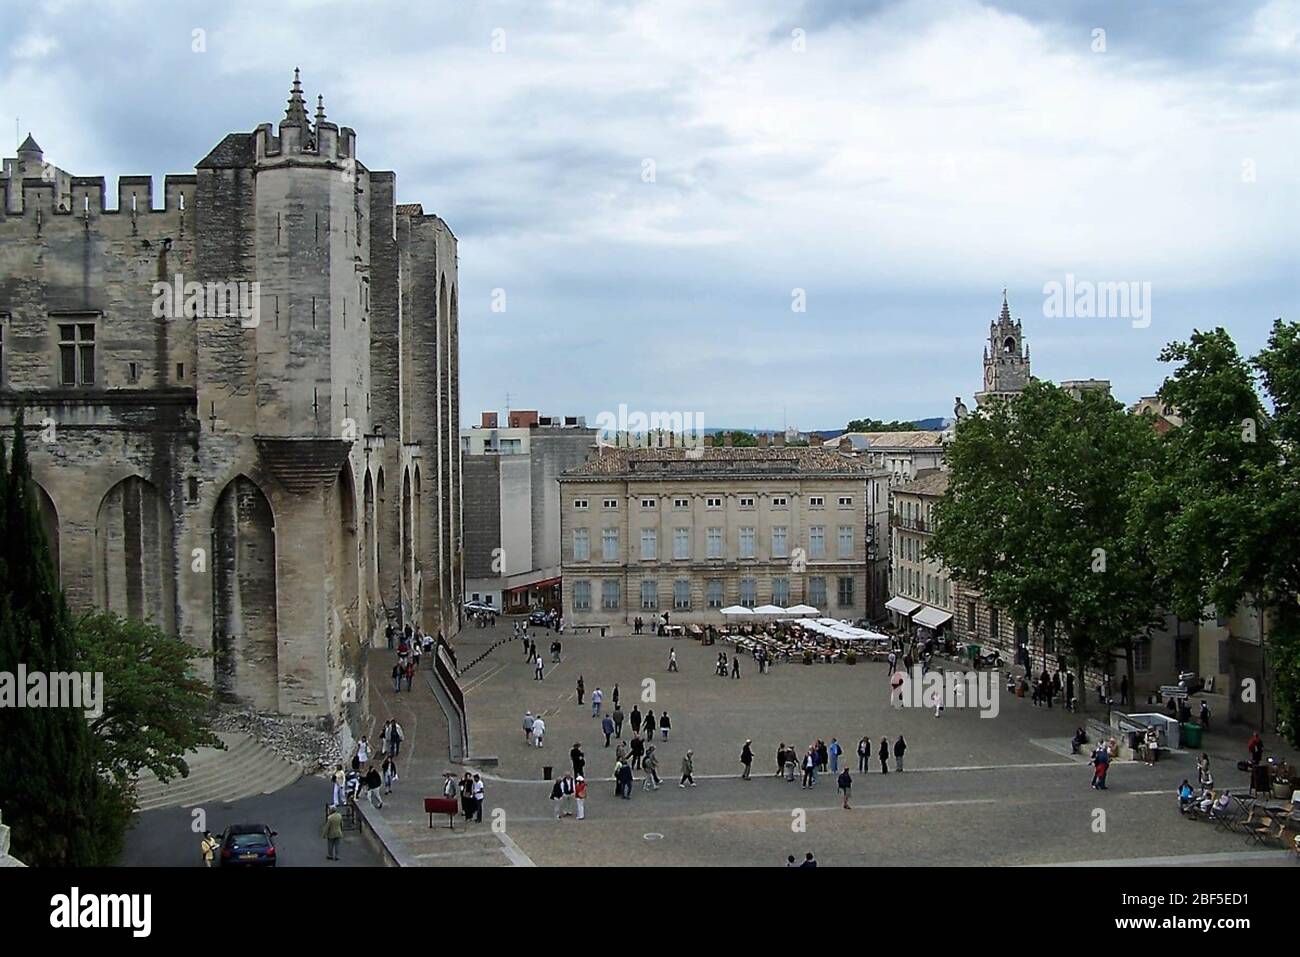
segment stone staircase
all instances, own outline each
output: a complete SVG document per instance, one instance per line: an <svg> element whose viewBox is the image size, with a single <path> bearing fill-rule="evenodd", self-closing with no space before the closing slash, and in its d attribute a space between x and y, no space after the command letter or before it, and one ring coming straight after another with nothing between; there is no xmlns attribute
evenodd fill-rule
<svg viewBox="0 0 1300 957"><path fill-rule="evenodd" d="M208 802L227 802L277 791L297 781L304 773L300 766L281 757L259 743L252 736L238 732L219 732L218 736L227 749L202 748L186 758L191 771L187 778L176 778L164 785L152 772L145 771L137 780L138 810L145 811L178 806L186 807Z"/></svg>

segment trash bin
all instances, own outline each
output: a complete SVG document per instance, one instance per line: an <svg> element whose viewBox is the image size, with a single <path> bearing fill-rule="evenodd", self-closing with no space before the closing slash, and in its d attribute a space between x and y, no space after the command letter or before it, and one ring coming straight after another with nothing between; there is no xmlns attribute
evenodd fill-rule
<svg viewBox="0 0 1300 957"><path fill-rule="evenodd" d="M553 766L547 765L543 767L543 780L552 780L553 774Z"/></svg>
<svg viewBox="0 0 1300 957"><path fill-rule="evenodd" d="M1181 733L1182 743L1184 747L1194 749L1201 747L1203 730L1199 724L1190 722L1181 724Z"/></svg>

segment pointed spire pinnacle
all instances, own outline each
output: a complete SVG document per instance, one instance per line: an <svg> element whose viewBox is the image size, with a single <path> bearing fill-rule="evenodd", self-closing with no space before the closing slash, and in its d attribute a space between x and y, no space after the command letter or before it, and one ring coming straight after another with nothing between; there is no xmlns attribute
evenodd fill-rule
<svg viewBox="0 0 1300 957"><path fill-rule="evenodd" d="M1007 291L1005 286L1003 289L1003 302L999 321L1005 323L1009 323L1011 319L1007 297Z"/></svg>
<svg viewBox="0 0 1300 957"><path fill-rule="evenodd" d="M315 117L317 126L324 122L326 116L323 104L323 95L318 95L318 99Z"/></svg>
<svg viewBox="0 0 1300 957"><path fill-rule="evenodd" d="M300 70L295 67L294 78L286 111L286 115L282 125L297 125L305 129L309 127L300 80Z"/></svg>
<svg viewBox="0 0 1300 957"><path fill-rule="evenodd" d="M37 144L29 130L27 137L18 148L19 153L29 152L42 153L41 147Z"/></svg>

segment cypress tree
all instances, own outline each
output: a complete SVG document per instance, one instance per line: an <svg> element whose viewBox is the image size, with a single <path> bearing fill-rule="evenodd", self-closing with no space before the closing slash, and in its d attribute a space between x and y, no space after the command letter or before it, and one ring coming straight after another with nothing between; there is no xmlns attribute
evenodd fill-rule
<svg viewBox="0 0 1300 957"><path fill-rule="evenodd" d="M6 822L12 824L14 854L29 864L49 866L91 866L105 863L96 813L103 802L90 731L83 711L65 707L0 707L0 785ZM16 677L21 664L29 674L80 671L74 625L56 580L28 462L23 429L23 412L18 410L8 473L0 488L0 671ZM25 696L27 688L19 686L15 693ZM0 466L5 453L0 439Z"/></svg>

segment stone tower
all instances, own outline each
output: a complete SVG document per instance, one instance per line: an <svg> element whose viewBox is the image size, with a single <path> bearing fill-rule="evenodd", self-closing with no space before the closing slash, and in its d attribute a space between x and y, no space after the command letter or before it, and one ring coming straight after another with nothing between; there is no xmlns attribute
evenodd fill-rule
<svg viewBox="0 0 1300 957"><path fill-rule="evenodd" d="M985 347L983 364L984 368L983 389L974 395L979 406L986 406L991 399L1010 398L1022 391L1030 380L1030 355L1028 346L1022 338L1022 328L1020 320L1013 321L1004 288L1002 308L998 319L990 324L989 341Z"/></svg>

